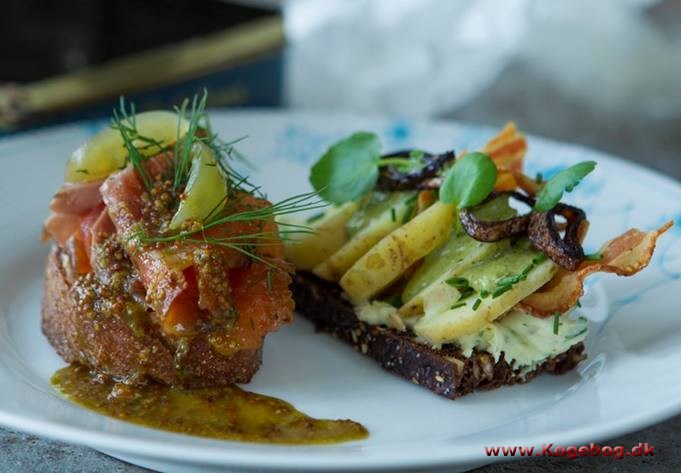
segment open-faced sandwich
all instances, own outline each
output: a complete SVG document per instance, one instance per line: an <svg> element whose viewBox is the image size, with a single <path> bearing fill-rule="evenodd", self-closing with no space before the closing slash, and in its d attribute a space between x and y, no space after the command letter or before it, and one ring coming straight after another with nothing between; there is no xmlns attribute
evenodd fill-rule
<svg viewBox="0 0 681 473"><path fill-rule="evenodd" d="M323 198L333 205L324 213L307 219L315 232L286 245L286 256L298 269L292 289L298 310L322 330L331 333L379 362L384 368L450 399L478 390L524 382L543 372L564 373L586 358L584 342L588 321L580 314L579 305L586 277L598 271L631 277L650 262L657 239L672 223L650 232L633 229L605 243L597 254L585 255L581 245L589 225L583 210L560 202L564 192L571 191L595 166L594 162L581 162L560 172L548 180L527 177L522 172L527 140L510 123L479 152L431 154L416 149L383 155L377 135L360 131L332 146L311 169L310 181Z"/></svg>
<svg viewBox="0 0 681 473"><path fill-rule="evenodd" d="M50 202L51 214L44 224L45 238L54 241L46 266L41 329L64 360L74 362L126 382L149 378L173 386L196 387L248 382L260 366L264 337L292 319L294 304L289 290L292 268L284 259L283 249L274 218L277 213L289 211L305 200L305 196L274 206L233 169L230 159L234 153L233 143L225 143L212 133L204 111L205 97L174 112L156 111L137 114L124 105L114 115L112 126L100 132L74 152L67 165L65 183Z"/></svg>

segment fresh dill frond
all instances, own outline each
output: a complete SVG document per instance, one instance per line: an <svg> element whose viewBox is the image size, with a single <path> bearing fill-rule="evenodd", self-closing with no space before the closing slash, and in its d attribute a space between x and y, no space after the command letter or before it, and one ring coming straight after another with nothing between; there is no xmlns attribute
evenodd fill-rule
<svg viewBox="0 0 681 473"><path fill-rule="evenodd" d="M200 99L196 93L193 98L188 120L189 123L187 133L180 139L180 130L179 121L187 115L188 100L183 101L179 109L175 108L178 115L178 139L176 142L174 155L175 159L173 186L173 190L176 194L186 182L189 172L191 161L191 151L193 146L197 139L197 133L199 126L205 115L205 110L207 99L207 91L205 88Z"/></svg>
<svg viewBox="0 0 681 473"><path fill-rule="evenodd" d="M278 223L279 231L258 231L250 233L220 237L214 237L206 234L206 230L226 224L237 222L263 222L288 214L324 208L329 205L321 199L315 191L290 197L270 206L226 215L214 215L210 219L206 219L200 228L182 231L172 235L152 237L140 232L134 236L141 244L154 243L172 243L176 242L202 244L207 244L232 249L248 256L254 260L276 267L275 265L255 253L252 249L264 246L272 246L277 240L288 241L293 235L317 233L311 228L304 225L282 222Z"/></svg>
<svg viewBox="0 0 681 473"><path fill-rule="evenodd" d="M124 97L122 95L119 100L119 108L113 110L111 128L119 132L127 152L126 164L130 162L142 180L147 190L151 190L151 181L143 164L146 158L139 150L147 150L155 147L160 152L163 148L163 143L152 138L141 135L137 130L136 121L136 112L134 103L130 103L129 107L129 111Z"/></svg>
<svg viewBox="0 0 681 473"><path fill-rule="evenodd" d="M144 244L149 243L164 243L180 241L189 244L206 244L234 250L245 255L251 259L267 265L276 269L281 269L275 264L255 252L258 247L263 247L272 246L281 235L273 232L262 232L225 237L211 237L204 235L195 235L199 232L195 232L193 237L189 234L182 234L165 237L148 237L141 235L136 235L137 241Z"/></svg>
<svg viewBox="0 0 681 473"><path fill-rule="evenodd" d="M317 192L310 192L293 196L285 199L268 207L264 207L251 210L241 211L226 215L216 215L210 219L206 219L202 229L210 229L210 228L232 222L244 222L263 221L289 214L308 211L325 208L329 204L320 198Z"/></svg>

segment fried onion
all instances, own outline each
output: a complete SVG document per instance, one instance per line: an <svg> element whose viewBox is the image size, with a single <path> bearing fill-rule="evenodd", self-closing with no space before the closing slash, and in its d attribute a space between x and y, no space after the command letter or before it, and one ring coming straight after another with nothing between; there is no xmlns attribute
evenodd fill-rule
<svg viewBox="0 0 681 473"><path fill-rule="evenodd" d="M444 153L435 155L428 153L424 153L423 157L425 161L425 165L419 169L409 172L401 172L394 166L386 166L381 168L376 186L377 190L392 191L413 190L434 189L439 187L439 181L435 181L431 182L445 166L456 159L455 151L449 151ZM408 156L411 151L407 150L383 156L383 158L395 158Z"/></svg>
<svg viewBox="0 0 681 473"><path fill-rule="evenodd" d="M474 207L461 210L460 215L460 219L465 232L470 236L476 240L484 242L494 242L523 233L527 230L529 225L531 216L529 213L524 215L513 217L499 221L482 221L477 218L475 214L475 209L503 195L507 195L523 202L531 206L535 204L532 198L517 192L505 192L501 193L493 192L480 204Z"/></svg>

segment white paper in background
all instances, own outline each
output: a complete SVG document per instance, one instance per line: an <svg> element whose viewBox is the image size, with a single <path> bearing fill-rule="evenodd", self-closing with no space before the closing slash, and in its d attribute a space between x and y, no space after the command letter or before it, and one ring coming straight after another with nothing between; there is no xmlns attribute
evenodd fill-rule
<svg viewBox="0 0 681 473"><path fill-rule="evenodd" d="M284 17L290 46L287 67L287 100L294 107L389 113L414 116L427 116L449 111L468 102L499 78L500 73L513 57L524 59L554 80L569 94L604 110L665 115L681 112L681 42L664 37L651 26L641 11L658 0L575 0L571 1L511 0L292 0L285 2Z"/></svg>

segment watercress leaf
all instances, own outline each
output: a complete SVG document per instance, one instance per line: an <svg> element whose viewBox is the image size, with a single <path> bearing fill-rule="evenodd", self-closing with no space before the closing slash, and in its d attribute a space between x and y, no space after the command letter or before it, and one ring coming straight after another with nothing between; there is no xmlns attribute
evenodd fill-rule
<svg viewBox="0 0 681 473"><path fill-rule="evenodd" d="M456 160L444 179L439 192L439 198L443 203L456 204L460 209L476 205L483 201L493 190L497 175L497 169L494 163L487 154L479 152L467 154Z"/></svg>
<svg viewBox="0 0 681 473"><path fill-rule="evenodd" d="M358 199L371 190L374 186L378 178L378 163L380 158L381 144L377 135L367 132L357 132L331 146L311 169L309 178L313 187L326 201L336 204L340 204Z"/></svg>
<svg viewBox="0 0 681 473"><path fill-rule="evenodd" d="M584 177L594 170L596 163L595 161L584 161L567 168L559 172L545 183L538 193L536 198L535 209L541 212L547 212L557 205L565 192L571 192L574 188Z"/></svg>

